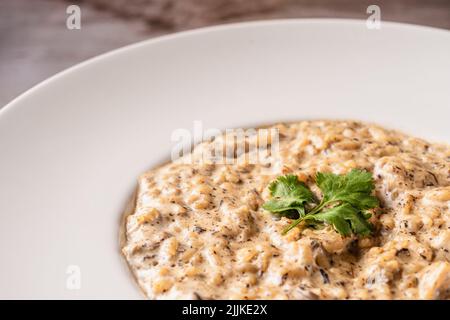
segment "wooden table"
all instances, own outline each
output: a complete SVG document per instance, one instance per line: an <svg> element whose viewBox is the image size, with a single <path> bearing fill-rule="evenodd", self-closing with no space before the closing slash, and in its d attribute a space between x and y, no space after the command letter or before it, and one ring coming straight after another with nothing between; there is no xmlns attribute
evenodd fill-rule
<svg viewBox="0 0 450 320"><path fill-rule="evenodd" d="M34 85L54 74L86 59L118 47L159 35L176 31L184 27L170 28L150 24L138 19L124 19L110 12L99 10L85 3L80 4L82 12L82 30L67 30L66 25L66 8L71 3L60 0L0 0L0 108L18 95ZM270 12L254 14L238 17L231 17L218 23L261 19L282 18L326 17L367 19L366 9L369 4L379 4L382 11L382 20L412 23L450 29L450 0L385 0L381 1L349 0L287 0L286 4Z"/></svg>

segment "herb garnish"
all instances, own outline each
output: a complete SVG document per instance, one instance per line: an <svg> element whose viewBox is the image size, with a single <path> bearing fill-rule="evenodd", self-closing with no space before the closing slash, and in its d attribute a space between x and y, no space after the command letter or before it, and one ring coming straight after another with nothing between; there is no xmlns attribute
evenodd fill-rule
<svg viewBox="0 0 450 320"><path fill-rule="evenodd" d="M280 176L268 186L272 198L264 204L263 208L277 215L295 219L283 232L284 235L302 222L307 227L319 227L325 224L332 225L337 232L344 236L356 235L367 236L371 234L373 227L368 220L372 215L366 210L377 207L379 203L377 198L372 195L374 188L374 182L371 173L358 169L354 169L346 175L338 175L330 173L316 173L316 184L322 192L322 199L318 204L314 199L314 195L304 183L299 181L296 175Z"/></svg>

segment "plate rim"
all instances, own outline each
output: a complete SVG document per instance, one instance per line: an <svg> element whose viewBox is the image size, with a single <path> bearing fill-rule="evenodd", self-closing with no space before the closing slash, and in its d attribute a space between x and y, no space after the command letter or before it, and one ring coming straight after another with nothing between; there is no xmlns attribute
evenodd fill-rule
<svg viewBox="0 0 450 320"><path fill-rule="evenodd" d="M177 39L191 36L223 31L230 29L247 28L263 26L310 24L346 24L359 25L366 22L366 20L360 19L334 18L288 18L286 19L253 20L241 22L234 22L215 25L185 30L149 38L114 49L108 51L94 56L75 64L56 73L43 80L24 91L0 108L0 125L5 115L10 112L25 99L47 85L62 78L97 62L103 59L108 59L113 57L141 47L167 41L172 41ZM407 29L419 31L436 32L448 36L450 41L450 30L429 26L399 22L382 20L381 28L388 28Z"/></svg>

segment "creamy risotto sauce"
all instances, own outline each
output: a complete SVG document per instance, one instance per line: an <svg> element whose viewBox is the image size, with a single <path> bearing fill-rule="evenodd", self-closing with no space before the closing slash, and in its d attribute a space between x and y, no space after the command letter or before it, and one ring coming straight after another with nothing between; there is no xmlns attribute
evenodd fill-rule
<svg viewBox="0 0 450 320"><path fill-rule="evenodd" d="M279 124L279 153L270 155L271 163L259 164L185 164L180 161L172 162L143 174L140 178L133 212L126 217L123 253L140 287L148 298L157 299L450 299L450 146L432 143L373 125L347 121L305 121L292 124ZM372 172L381 206L370 220L375 226L374 236L365 238L351 237L343 238L330 227L318 230L296 228L284 236L281 231L290 223L286 218L278 219L260 207L269 197L267 185L278 176L289 173L295 174L320 196L313 180L317 171L344 174L353 168L365 169ZM206 142L196 147L193 154L198 154L216 142ZM250 138L248 144L257 143Z"/></svg>

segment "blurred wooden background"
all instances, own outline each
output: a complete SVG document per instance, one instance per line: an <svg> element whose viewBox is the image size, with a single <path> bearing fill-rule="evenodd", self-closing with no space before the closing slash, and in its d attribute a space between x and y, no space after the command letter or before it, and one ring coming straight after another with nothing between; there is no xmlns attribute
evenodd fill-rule
<svg viewBox="0 0 450 320"><path fill-rule="evenodd" d="M450 0L385 0L379 1L357 0L170 0L78 0L71 1L60 0L0 0L0 108L21 93L39 82L60 71L93 56L128 44L160 35L191 28L230 22L279 18L304 18L323 17L367 19L366 8L371 4L378 4L381 8L382 21L397 21L450 29ZM78 4L81 8L82 30L68 30L65 23L67 18L66 9L69 4Z"/></svg>

